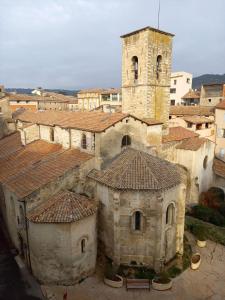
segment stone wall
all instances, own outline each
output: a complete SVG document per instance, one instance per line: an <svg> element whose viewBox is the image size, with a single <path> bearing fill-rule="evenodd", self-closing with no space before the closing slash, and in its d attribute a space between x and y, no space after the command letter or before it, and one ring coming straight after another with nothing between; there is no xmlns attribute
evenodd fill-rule
<svg viewBox="0 0 225 300"><path fill-rule="evenodd" d="M64 102L56 101L55 103L54 100L49 101L45 100L42 101L38 101L37 104L39 110L58 110L63 111L68 110L68 103Z"/></svg>
<svg viewBox="0 0 225 300"><path fill-rule="evenodd" d="M9 98L7 97L0 97L0 139L7 135L14 130L14 126L10 127L8 125L7 119L11 118L12 116L12 114L9 105ZM2 92L3 94L4 96L4 92ZM1 86L0 88L1 90Z"/></svg>
<svg viewBox="0 0 225 300"><path fill-rule="evenodd" d="M43 283L56 284L73 284L93 273L95 269L97 249L96 224L96 215L93 215L76 222L66 224L42 224L29 222L29 238L30 248L31 266L33 273L38 280ZM81 251L81 240L85 238L85 250L83 254Z"/></svg>
<svg viewBox="0 0 225 300"><path fill-rule="evenodd" d="M27 127L23 129L19 129L22 143L24 145L28 144L34 141L39 139L40 138L39 133L39 125L35 124L32 125Z"/></svg>
<svg viewBox="0 0 225 300"><path fill-rule="evenodd" d="M131 117L129 117L109 128L104 132L96 135L95 143L96 145L95 156L105 162L112 160L115 156L121 153L122 147L122 138L127 134L131 139L131 147L135 149L145 151L154 154L156 148L160 147L162 135L162 125L149 126Z"/></svg>
<svg viewBox="0 0 225 300"><path fill-rule="evenodd" d="M38 189L23 199L19 199L16 195L5 186L2 188L1 199L1 210L11 238L14 245L19 249L20 246L18 238L18 232L20 232L22 238L26 241L26 237L25 232L21 231L18 225L19 225L17 221L20 216L19 206L24 204L20 200L24 200L26 203L26 211L29 212L29 211L59 192L59 191L68 189L78 193L84 192L84 183L87 173L94 168L95 159L92 159L83 164L81 168L75 168L66 172L61 176Z"/></svg>
<svg viewBox="0 0 225 300"><path fill-rule="evenodd" d="M215 145L208 139L201 147L201 148L196 151L185 150L179 149L175 149L179 142L174 142L163 144L162 152L160 154L161 157L175 163L179 164L183 166L188 170L189 175L188 190L189 188L188 195L186 205L189 205L198 203L199 196L201 192L206 191L212 185L213 179L213 172L212 168L214 155L214 151ZM206 168L204 168L204 160L206 160Z"/></svg>
<svg viewBox="0 0 225 300"><path fill-rule="evenodd" d="M98 236L102 244L105 255L113 259L116 264L129 264L134 263L148 265L159 271L160 265L160 261L168 261L175 256L177 252L183 254L183 242L184 222L185 204L186 190L184 184L163 192L145 191L147 192L135 191L116 191L97 183L97 198L99 201L99 225ZM166 224L166 213L168 205L173 203L175 210L174 220L172 224ZM134 229L133 219L135 211L140 211L142 217L140 232Z"/></svg>

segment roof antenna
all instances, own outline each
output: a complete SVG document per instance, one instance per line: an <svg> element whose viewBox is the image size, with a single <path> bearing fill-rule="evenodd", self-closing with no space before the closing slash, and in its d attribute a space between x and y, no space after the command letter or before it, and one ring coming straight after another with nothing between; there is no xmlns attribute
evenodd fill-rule
<svg viewBox="0 0 225 300"><path fill-rule="evenodd" d="M159 0L158 13L158 28L159 30L160 17L160 7L161 9L160 4L160 0Z"/></svg>

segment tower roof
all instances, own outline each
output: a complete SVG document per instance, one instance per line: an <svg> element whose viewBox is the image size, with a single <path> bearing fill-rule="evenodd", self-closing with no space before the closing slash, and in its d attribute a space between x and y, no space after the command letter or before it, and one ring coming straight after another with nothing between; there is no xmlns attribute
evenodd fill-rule
<svg viewBox="0 0 225 300"><path fill-rule="evenodd" d="M172 38L174 35L174 34L160 30L149 26L142 28L129 33L125 34L119 37L123 38L136 34L142 31L146 31L147 30L157 32L162 34L171 36Z"/></svg>
<svg viewBox="0 0 225 300"><path fill-rule="evenodd" d="M131 148L126 148L118 157L114 159L110 166L104 170L100 171L94 170L91 171L88 176L93 179L103 184L116 189L125 190L158 190L170 188L180 183L180 177L175 165L167 161L151 155L144 152L135 150Z"/></svg>

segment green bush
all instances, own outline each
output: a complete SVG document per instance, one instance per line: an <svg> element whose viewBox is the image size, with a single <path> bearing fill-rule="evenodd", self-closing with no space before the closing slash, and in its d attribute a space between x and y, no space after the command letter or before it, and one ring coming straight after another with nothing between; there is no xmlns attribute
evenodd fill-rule
<svg viewBox="0 0 225 300"><path fill-rule="evenodd" d="M168 273L167 272L163 272L155 276L154 280L156 283L160 283L165 284L169 283L171 280Z"/></svg>
<svg viewBox="0 0 225 300"><path fill-rule="evenodd" d="M169 268L167 272L169 277L171 278L175 278L176 277L182 273L182 271L179 267L175 266L171 267L170 270Z"/></svg>
<svg viewBox="0 0 225 300"><path fill-rule="evenodd" d="M200 205L197 205L192 208L191 215L196 218L197 218L206 222L208 222L218 226L225 226L225 217L219 213L219 212L214 209Z"/></svg>
<svg viewBox="0 0 225 300"><path fill-rule="evenodd" d="M223 227L219 227L215 225L208 223L206 223L200 220L190 216L186 216L185 221L185 226L188 231L192 232L194 227L197 226L201 225L205 227L206 229L207 235L207 239L211 240L217 243L219 243L225 246L225 228Z"/></svg>
<svg viewBox="0 0 225 300"><path fill-rule="evenodd" d="M192 232L198 240L203 241L207 239L207 233L206 228L202 225L194 225L196 226L192 226Z"/></svg>
<svg viewBox="0 0 225 300"><path fill-rule="evenodd" d="M150 280L154 278L155 275L155 271L154 270L143 267L138 269L137 269L135 273L135 278L140 279L150 279Z"/></svg>

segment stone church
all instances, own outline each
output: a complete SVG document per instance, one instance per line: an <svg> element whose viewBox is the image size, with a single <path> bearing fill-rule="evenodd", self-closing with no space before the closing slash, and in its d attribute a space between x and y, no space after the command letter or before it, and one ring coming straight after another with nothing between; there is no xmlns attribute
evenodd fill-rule
<svg viewBox="0 0 225 300"><path fill-rule="evenodd" d="M112 259L115 263L128 265L134 262L151 267L157 271L178 253L182 255L184 226L185 205L190 205L197 202L199 193L211 185L214 146L211 142L182 127L168 129L169 109L169 91L173 34L147 27L122 36L122 113L86 112L39 111L35 112L26 111L16 116L16 132L0 140L0 199L1 211L13 243L29 268L39 281L45 283L72 284L93 273L96 266L97 248L100 244L104 255Z"/></svg>

